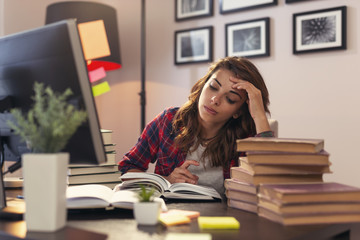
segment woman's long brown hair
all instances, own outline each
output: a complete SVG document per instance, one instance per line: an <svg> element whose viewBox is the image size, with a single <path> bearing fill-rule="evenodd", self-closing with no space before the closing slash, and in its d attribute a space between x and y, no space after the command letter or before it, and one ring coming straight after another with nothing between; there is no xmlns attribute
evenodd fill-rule
<svg viewBox="0 0 360 240"><path fill-rule="evenodd" d="M226 69L231 71L236 77L251 83L261 91L265 112L270 113L268 108L269 102L269 96L267 88L261 75L255 65L245 58L235 57L227 57L219 60L211 65L207 74L196 82L192 89L187 102L180 108L175 116L173 123L173 127L174 131L177 135L175 139L175 143L179 148L188 153L197 148L203 142L200 137L201 127L198 118L198 104L201 92L205 84L216 71L220 69ZM212 166L219 166L228 167L231 159L235 159L237 155L236 146L236 139L245 138L256 134L256 129L255 124L249 112L247 103L244 103L241 108L241 115L238 119L230 118L219 131L217 135L206 144L206 148L201 159L209 158Z"/></svg>

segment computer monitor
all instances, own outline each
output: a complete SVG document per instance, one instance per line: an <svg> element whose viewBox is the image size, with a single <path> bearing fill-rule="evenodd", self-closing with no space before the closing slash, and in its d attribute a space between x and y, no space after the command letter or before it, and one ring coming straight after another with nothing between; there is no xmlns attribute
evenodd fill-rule
<svg viewBox="0 0 360 240"><path fill-rule="evenodd" d="M10 150L18 157L26 150L25 143L19 141L19 139L8 126L6 122L13 119L8 110L12 108L18 108L25 112L30 108L33 102L31 98L34 94L33 88L34 82L41 82L46 86L50 86L54 91L62 93L68 88L72 89L73 95L69 98L69 102L82 109L86 110L88 117L87 121L79 127L63 151L70 153L70 163L78 163L97 164L105 162L106 158L98 117L85 62L75 19L68 19L30 30L0 38L0 137Z"/></svg>

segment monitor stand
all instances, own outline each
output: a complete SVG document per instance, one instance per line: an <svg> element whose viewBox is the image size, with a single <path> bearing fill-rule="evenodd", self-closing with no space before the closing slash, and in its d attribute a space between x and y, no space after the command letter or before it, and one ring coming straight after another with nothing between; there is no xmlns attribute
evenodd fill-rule
<svg viewBox="0 0 360 240"><path fill-rule="evenodd" d="M6 199L5 188L3 178L3 172L1 168L0 171L0 196L1 194L0 199L0 208L1 210L5 208L6 208L7 204L6 206Z"/></svg>

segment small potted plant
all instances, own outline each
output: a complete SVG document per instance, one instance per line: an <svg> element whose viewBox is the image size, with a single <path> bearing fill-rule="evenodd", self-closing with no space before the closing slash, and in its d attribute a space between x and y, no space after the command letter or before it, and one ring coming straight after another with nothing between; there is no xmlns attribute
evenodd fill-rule
<svg viewBox="0 0 360 240"><path fill-rule="evenodd" d="M44 88L43 84L39 83L34 83L34 89L35 95L33 96L34 104L25 116L19 109L12 109L11 112L17 123L8 121L8 124L27 144L31 152L22 155L22 163L24 179L24 192L26 208L25 215L25 219L28 231L55 231L65 226L66 220L66 199L67 171L69 160L69 153L61 152L65 147L68 141L78 128L87 119L87 113L82 110L78 110L66 100L72 93L69 88L63 94L56 93L49 87Z"/></svg>
<svg viewBox="0 0 360 240"><path fill-rule="evenodd" d="M154 201L154 197L155 189L153 188L148 188L142 185L141 185L139 190L137 194L139 201L139 202L134 203L134 215L137 222L141 225L154 225L158 223L159 215L160 217L161 207L161 203L156 201Z"/></svg>

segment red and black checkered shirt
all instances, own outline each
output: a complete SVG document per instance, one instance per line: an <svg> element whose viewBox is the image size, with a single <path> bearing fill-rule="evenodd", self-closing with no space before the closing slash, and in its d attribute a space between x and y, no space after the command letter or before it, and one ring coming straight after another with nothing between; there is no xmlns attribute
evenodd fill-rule
<svg viewBox="0 0 360 240"><path fill-rule="evenodd" d="M175 115L179 108L168 108L154 118L151 122L147 124L136 144L129 152L125 154L123 158L119 163L119 169L121 173L125 173L131 169L138 169L143 171L147 170L149 163L156 163L155 168L155 173L163 176L167 176L176 168L180 166L184 163L187 154L175 146L174 141L176 136L172 129L172 122ZM224 178L230 178L230 166L237 166L238 162L238 158L231 160L229 168L223 170ZM261 137L271 137L273 136L272 132L265 132L255 135Z"/></svg>

